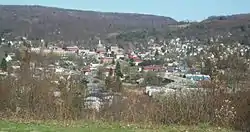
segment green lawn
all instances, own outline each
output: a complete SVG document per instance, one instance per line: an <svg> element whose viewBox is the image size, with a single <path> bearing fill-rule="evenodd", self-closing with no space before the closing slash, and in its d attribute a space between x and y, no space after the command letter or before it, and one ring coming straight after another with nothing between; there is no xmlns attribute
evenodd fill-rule
<svg viewBox="0 0 250 132"><path fill-rule="evenodd" d="M192 127L192 126L187 127L183 126L170 126L154 128L139 128L134 125L134 126L127 126L117 124L99 123L71 123L69 124L64 122L64 123L49 122L43 123L19 123L7 121L0 121L0 132L229 132L229 130L216 128L209 127L208 125L201 125Z"/></svg>

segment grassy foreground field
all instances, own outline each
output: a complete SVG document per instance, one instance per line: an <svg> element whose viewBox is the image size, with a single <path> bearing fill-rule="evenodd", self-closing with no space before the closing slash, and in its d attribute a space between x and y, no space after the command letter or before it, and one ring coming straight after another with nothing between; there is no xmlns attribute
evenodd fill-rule
<svg viewBox="0 0 250 132"><path fill-rule="evenodd" d="M46 122L42 123L36 122L37 123L32 122L20 123L22 121L16 122L18 121L9 121L1 120L0 123L0 132L97 132L95 131L102 132L230 132L231 130L219 128L209 127L208 125L188 126L181 126L151 127L140 127L135 125L131 125L111 124L98 122L92 123L94 122L83 123L77 122L79 123L73 122Z"/></svg>

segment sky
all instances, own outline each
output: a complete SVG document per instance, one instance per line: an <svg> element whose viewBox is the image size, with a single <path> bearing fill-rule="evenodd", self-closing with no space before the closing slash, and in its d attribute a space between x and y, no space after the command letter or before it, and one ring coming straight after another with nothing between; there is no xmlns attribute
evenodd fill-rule
<svg viewBox="0 0 250 132"><path fill-rule="evenodd" d="M171 17L179 21L184 20L199 21L204 19L210 16L219 15L227 15L245 13L250 13L250 0L0 0L0 4L7 5L39 5L56 7L73 9L88 10L107 12L115 12L134 13L138 13L158 15Z"/></svg>

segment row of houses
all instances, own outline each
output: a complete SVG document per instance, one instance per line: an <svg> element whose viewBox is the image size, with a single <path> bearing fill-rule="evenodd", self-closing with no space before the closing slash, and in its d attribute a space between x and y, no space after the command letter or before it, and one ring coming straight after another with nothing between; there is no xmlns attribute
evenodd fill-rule
<svg viewBox="0 0 250 132"><path fill-rule="evenodd" d="M151 97L153 96L157 98L156 95L162 94L163 95L175 95L177 91L178 92L181 91L185 91L185 92L181 94L186 94L190 92L200 90L204 90L203 86L199 84L201 84L201 82L206 81L210 82L210 76L206 75L196 74L184 74L184 76L177 76L170 73L164 73L160 75L159 76L165 79L171 80L170 82L163 86L146 86L145 91L144 89L145 94L146 94Z"/></svg>

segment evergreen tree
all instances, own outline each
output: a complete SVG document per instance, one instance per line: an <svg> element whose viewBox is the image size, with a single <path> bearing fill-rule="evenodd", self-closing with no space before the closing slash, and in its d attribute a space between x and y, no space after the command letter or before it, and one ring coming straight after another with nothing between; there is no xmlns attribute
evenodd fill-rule
<svg viewBox="0 0 250 132"><path fill-rule="evenodd" d="M134 58L133 60L132 57L129 61L130 66L135 66Z"/></svg>
<svg viewBox="0 0 250 132"><path fill-rule="evenodd" d="M113 72L111 68L110 68L108 77L106 77L105 82L105 86L107 90L110 90L112 86L111 83L112 85L112 78Z"/></svg>
<svg viewBox="0 0 250 132"><path fill-rule="evenodd" d="M121 92L122 90L122 83L121 79L117 76L115 83L115 89L112 91L117 92Z"/></svg>
<svg viewBox="0 0 250 132"><path fill-rule="evenodd" d="M250 50L247 50L246 55L245 54L246 59L249 59L250 57Z"/></svg>
<svg viewBox="0 0 250 132"><path fill-rule="evenodd" d="M109 74L107 74L111 77L113 75L113 71L111 67L109 70Z"/></svg>
<svg viewBox="0 0 250 132"><path fill-rule="evenodd" d="M7 72L7 62L5 58L3 58L1 64L1 69L6 72Z"/></svg>
<svg viewBox="0 0 250 132"><path fill-rule="evenodd" d="M111 51L111 57L115 57L115 55L114 51Z"/></svg>
<svg viewBox="0 0 250 132"><path fill-rule="evenodd" d="M123 73L122 75L120 64L119 61L117 61L116 66L115 72L116 76L115 83L115 88L114 86L113 91L117 92L121 92L122 88L122 81L119 79L123 77Z"/></svg>
<svg viewBox="0 0 250 132"><path fill-rule="evenodd" d="M159 53L158 48L155 52L155 57L158 57L159 55Z"/></svg>
<svg viewBox="0 0 250 132"><path fill-rule="evenodd" d="M116 77L121 78L123 77L123 73L122 75L120 64L119 61L117 61L116 66L115 72L116 76Z"/></svg>
<svg viewBox="0 0 250 132"><path fill-rule="evenodd" d="M115 63L115 59L113 57L112 62L113 66Z"/></svg>
<svg viewBox="0 0 250 132"><path fill-rule="evenodd" d="M162 53L165 53L166 52L166 48L162 47L161 50Z"/></svg>
<svg viewBox="0 0 250 132"><path fill-rule="evenodd" d="M109 75L105 80L105 87L108 91L110 89L111 85L111 79Z"/></svg>

